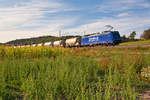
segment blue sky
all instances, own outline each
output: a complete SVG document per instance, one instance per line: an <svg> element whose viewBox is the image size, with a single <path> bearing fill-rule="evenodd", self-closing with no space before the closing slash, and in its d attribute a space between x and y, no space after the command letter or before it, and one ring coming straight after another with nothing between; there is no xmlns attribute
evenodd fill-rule
<svg viewBox="0 0 150 100"><path fill-rule="evenodd" d="M121 35L125 35L124 34L127 36L133 31L137 31L137 39L142 34L144 30L150 28L150 0L0 0L0 20L1 18L0 25L0 42L6 42L12 40L24 38L36 37L40 36L51 35L58 36L58 33L60 29L62 33L62 35L80 35L87 34L95 32L100 32L106 30L105 25L111 25L115 28L114 29L119 31Z"/></svg>

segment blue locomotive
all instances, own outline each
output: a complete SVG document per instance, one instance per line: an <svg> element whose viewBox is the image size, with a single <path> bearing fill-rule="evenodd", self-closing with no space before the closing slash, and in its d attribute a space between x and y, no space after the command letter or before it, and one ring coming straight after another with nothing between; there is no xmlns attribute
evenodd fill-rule
<svg viewBox="0 0 150 100"><path fill-rule="evenodd" d="M111 44L109 45L116 45L120 43L121 41L120 35L118 31L106 31L102 33L92 34L94 35L89 35L81 37L81 44L79 45L84 46L99 45L103 45L103 44L107 45Z"/></svg>

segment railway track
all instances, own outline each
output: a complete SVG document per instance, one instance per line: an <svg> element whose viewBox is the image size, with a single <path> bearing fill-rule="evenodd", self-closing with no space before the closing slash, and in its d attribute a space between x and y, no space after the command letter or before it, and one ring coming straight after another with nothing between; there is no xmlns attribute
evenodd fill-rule
<svg viewBox="0 0 150 100"><path fill-rule="evenodd" d="M122 46L118 45L114 46L94 46L88 47L84 47L82 48L87 48L100 49L112 49L116 48L120 49L127 48L146 48L150 47L150 44L145 44L141 45L128 45Z"/></svg>
<svg viewBox="0 0 150 100"><path fill-rule="evenodd" d="M118 49L127 48L145 48L150 47L150 44L145 44L143 45L128 45L122 46L118 45L114 46L98 46L100 50L101 49L107 49L120 48ZM95 46L94 48L96 48Z"/></svg>
<svg viewBox="0 0 150 100"><path fill-rule="evenodd" d="M119 46L114 46L102 47L102 48L106 49L119 48L145 48L150 47L150 44L146 44L144 45L131 45Z"/></svg>

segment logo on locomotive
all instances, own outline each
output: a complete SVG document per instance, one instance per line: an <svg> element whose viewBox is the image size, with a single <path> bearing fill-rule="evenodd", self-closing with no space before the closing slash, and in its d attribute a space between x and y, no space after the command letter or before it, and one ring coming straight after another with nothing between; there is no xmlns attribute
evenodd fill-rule
<svg viewBox="0 0 150 100"><path fill-rule="evenodd" d="M99 40L99 38L97 37L91 37L93 38L89 38L89 42L94 42Z"/></svg>

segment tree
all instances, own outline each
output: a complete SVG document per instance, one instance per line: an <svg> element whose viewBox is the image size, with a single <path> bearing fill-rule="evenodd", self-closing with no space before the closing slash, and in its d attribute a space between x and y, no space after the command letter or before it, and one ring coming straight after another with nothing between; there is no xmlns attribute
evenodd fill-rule
<svg viewBox="0 0 150 100"><path fill-rule="evenodd" d="M136 31L134 31L130 34L129 39L134 40L134 39L136 35Z"/></svg>
<svg viewBox="0 0 150 100"><path fill-rule="evenodd" d="M121 38L122 42L124 42L128 41L128 37L127 39L126 35L123 35Z"/></svg>
<svg viewBox="0 0 150 100"><path fill-rule="evenodd" d="M149 29L144 31L142 35L139 37L142 39L150 39L150 27Z"/></svg>
<svg viewBox="0 0 150 100"><path fill-rule="evenodd" d="M125 35L124 36L123 34L122 39L126 40L127 39Z"/></svg>

